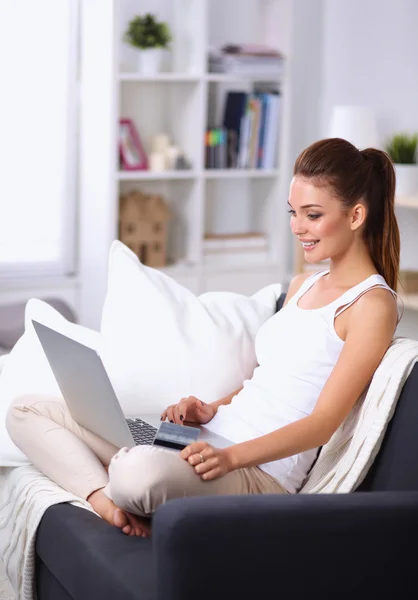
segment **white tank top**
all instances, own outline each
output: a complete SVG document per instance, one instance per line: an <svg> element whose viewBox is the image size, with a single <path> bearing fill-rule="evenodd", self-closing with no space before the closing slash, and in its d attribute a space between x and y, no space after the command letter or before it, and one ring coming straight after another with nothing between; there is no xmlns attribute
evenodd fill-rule
<svg viewBox="0 0 418 600"><path fill-rule="evenodd" d="M388 289L397 298L396 294L380 275L373 275L346 292L330 304L317 309L303 309L298 306L299 299L323 276L330 271L324 271L315 274L306 279L296 294L289 300L288 304L267 321L258 331L255 341L256 356L258 364L251 379L244 382L243 389L234 397L229 405L219 407L216 416L204 427L236 443L242 442L262 436L309 415L315 406L320 394L340 355L344 342L337 334L334 327L334 319L370 289L376 287ZM317 455L318 447L302 453L261 465L258 467L276 478L287 491L294 493L300 489Z"/></svg>

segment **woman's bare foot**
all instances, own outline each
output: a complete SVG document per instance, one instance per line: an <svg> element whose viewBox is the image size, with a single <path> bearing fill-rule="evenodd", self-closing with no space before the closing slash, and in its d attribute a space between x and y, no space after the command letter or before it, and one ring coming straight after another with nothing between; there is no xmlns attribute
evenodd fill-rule
<svg viewBox="0 0 418 600"><path fill-rule="evenodd" d="M128 535L135 535L145 537L149 537L151 534L151 528L146 519L144 519L127 511L123 511L117 507L113 516L113 523L116 527L121 528L124 533Z"/></svg>
<svg viewBox="0 0 418 600"><path fill-rule="evenodd" d="M141 518L126 511L121 510L114 502L107 497L102 488L92 493L87 499L97 513L105 520L109 523L121 529L124 534L132 536L148 537L151 533L151 529L146 520Z"/></svg>

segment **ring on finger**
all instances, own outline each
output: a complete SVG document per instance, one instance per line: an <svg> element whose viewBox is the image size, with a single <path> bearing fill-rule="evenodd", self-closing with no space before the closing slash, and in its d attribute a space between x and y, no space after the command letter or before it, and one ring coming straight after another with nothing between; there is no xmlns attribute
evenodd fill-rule
<svg viewBox="0 0 418 600"><path fill-rule="evenodd" d="M202 454L200 453L199 452L200 461L201 463L205 462L205 460Z"/></svg>

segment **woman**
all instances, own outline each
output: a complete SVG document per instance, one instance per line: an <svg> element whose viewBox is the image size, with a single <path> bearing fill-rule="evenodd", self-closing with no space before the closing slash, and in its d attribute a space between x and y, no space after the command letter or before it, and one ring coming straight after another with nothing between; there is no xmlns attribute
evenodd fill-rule
<svg viewBox="0 0 418 600"><path fill-rule="evenodd" d="M150 517L160 504L171 498L192 495L267 493L294 493L299 490L317 455L319 447L326 443L344 420L369 382L390 344L398 322L396 294L400 249L399 232L394 210L395 175L391 161L385 153L375 149L358 150L342 139L328 139L314 143L297 157L289 198L290 226L304 249L306 261L313 263L330 259L330 268L311 275L298 275L291 283L283 309L263 325L256 337L257 366L252 378L225 398L207 405L193 396L167 408L161 417L175 423L196 422L234 442L229 448L219 449L202 442L193 443L180 453L153 446L118 449L77 425L62 402L39 398L17 398L8 414L7 427L13 440L39 469L64 488L88 500L97 513L129 535L149 535L149 527L141 517Z"/></svg>

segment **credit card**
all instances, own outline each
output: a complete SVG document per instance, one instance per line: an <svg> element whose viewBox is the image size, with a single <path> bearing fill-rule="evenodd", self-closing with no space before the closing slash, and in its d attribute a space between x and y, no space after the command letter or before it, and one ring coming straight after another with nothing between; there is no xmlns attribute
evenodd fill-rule
<svg viewBox="0 0 418 600"><path fill-rule="evenodd" d="M193 427L166 422L161 423L152 444L174 449L181 450L188 445L196 441L198 438L200 431L198 427Z"/></svg>

